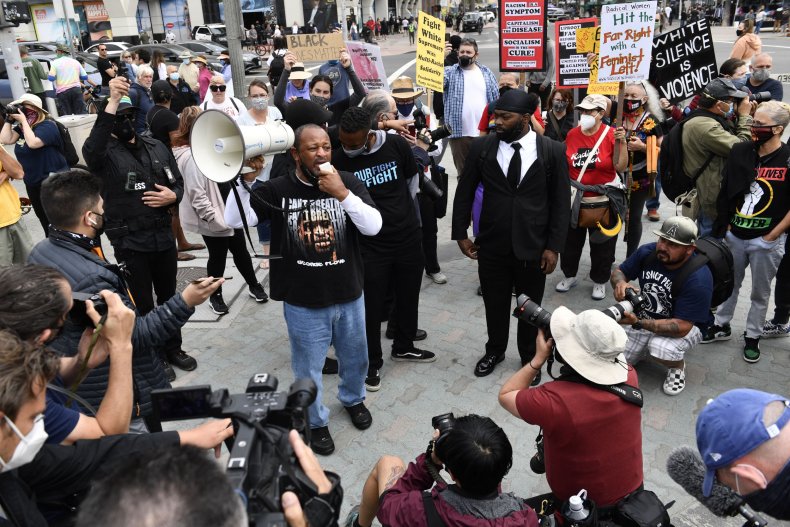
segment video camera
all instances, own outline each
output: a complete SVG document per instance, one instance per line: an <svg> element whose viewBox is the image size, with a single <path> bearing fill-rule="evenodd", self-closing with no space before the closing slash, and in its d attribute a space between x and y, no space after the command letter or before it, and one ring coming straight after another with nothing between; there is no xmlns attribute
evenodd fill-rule
<svg viewBox="0 0 790 527"><path fill-rule="evenodd" d="M542 329L547 337L551 337L550 327L551 313L532 300L526 295L522 294L517 298L517 306L513 312L513 317L525 322L539 329ZM627 288L625 292L625 299L609 307L599 310L617 322L619 322L626 313L639 312L649 305L647 299L644 295L632 288Z"/></svg>
<svg viewBox="0 0 790 527"><path fill-rule="evenodd" d="M304 472L295 456L288 439L288 433L292 429L300 433L309 446L310 438L308 408L315 400L317 392L315 383L310 379L297 379L287 391L277 392L278 381L275 376L265 373L257 373L250 378L244 394L229 394L227 389L212 391L208 385L156 390L151 392L154 420L159 422L203 418L232 418L235 431L235 440L229 448L230 452L226 474L232 486L245 498L250 525L278 527L286 525L280 500L281 495L287 491L295 492L303 504L318 495L317 487ZM338 511L340 503L332 504Z"/></svg>

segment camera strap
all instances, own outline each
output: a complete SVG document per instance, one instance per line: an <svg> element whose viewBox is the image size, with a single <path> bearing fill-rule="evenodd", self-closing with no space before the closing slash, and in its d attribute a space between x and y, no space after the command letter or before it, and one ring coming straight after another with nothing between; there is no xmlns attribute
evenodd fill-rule
<svg viewBox="0 0 790 527"><path fill-rule="evenodd" d="M66 396L68 400L72 400L80 404L88 411L88 415L95 417L97 413L96 410L90 403L80 396L73 392L50 382L47 385L47 389L48 389Z"/></svg>
<svg viewBox="0 0 790 527"><path fill-rule="evenodd" d="M624 383L609 385L602 385L593 383L577 373L567 373L562 373L556 381L565 381L583 384L608 392L617 396L626 402L630 403L642 408L644 403L642 393L640 389L631 385Z"/></svg>

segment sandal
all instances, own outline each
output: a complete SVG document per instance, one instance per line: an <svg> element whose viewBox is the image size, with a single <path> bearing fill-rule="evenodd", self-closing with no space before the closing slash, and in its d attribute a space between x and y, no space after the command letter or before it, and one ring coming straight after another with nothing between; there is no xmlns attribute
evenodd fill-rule
<svg viewBox="0 0 790 527"><path fill-rule="evenodd" d="M177 261L187 261L194 260L197 256L187 253L178 252L177 257Z"/></svg>

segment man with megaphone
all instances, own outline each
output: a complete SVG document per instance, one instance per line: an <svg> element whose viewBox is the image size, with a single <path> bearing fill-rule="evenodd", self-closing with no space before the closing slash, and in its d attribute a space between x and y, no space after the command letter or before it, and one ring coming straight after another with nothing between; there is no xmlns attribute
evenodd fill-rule
<svg viewBox="0 0 790 527"><path fill-rule="evenodd" d="M329 163L332 151L329 136L321 126L307 124L296 130L290 152L297 169L282 177L267 181L252 191L250 204L260 220L269 218L272 223L271 252L282 256L271 261L271 299L283 301L291 348L293 373L296 378L312 378L318 389L316 401L310 406L311 447L317 454L328 455L334 451L334 444L328 429L329 409L323 404L322 369L330 343L334 346L341 379L338 398L348 412L355 427L367 430L373 419L364 404L366 390L364 384L368 369L368 354L365 330L365 307L363 297L363 267L358 235L373 236L381 230L382 218L363 183L350 173L338 171ZM250 159L253 171L243 176L248 183L253 182L262 162ZM230 211L237 204L231 198L226 205Z"/></svg>

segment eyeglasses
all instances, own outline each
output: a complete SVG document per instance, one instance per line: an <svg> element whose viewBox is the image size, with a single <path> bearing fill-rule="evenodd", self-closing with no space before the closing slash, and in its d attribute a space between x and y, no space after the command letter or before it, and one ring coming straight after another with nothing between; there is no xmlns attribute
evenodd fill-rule
<svg viewBox="0 0 790 527"><path fill-rule="evenodd" d="M225 92L228 86L224 85L212 85L209 87L212 92L217 92L217 91L221 92Z"/></svg>

